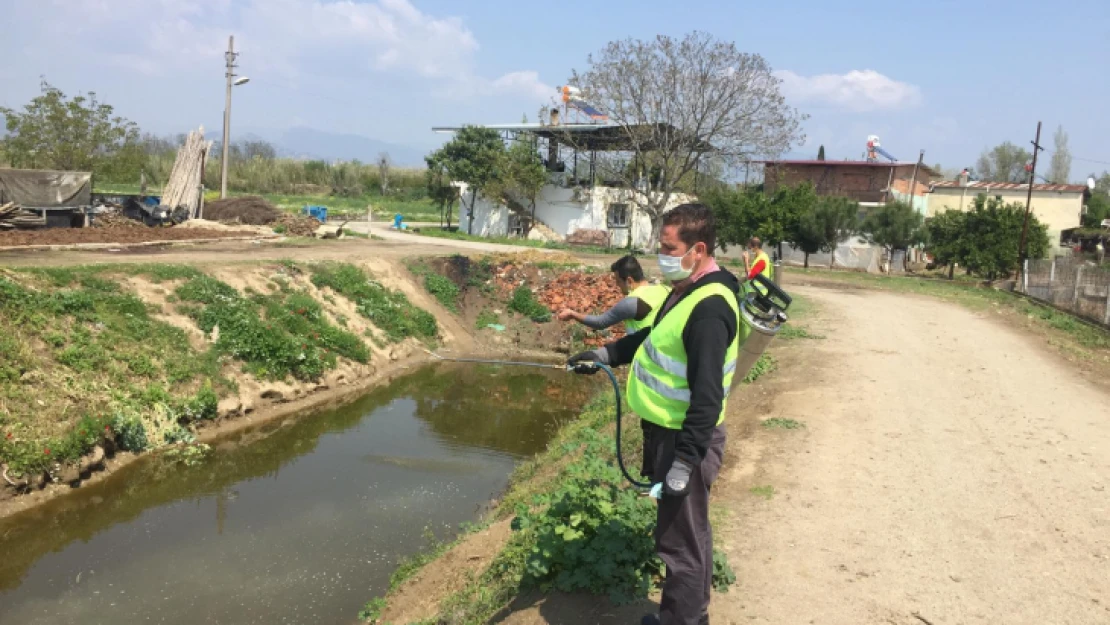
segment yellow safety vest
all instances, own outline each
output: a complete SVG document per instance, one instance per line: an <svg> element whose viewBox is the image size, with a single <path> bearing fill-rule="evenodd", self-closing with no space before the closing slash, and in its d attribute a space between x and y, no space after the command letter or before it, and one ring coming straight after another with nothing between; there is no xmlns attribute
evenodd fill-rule
<svg viewBox="0 0 1110 625"><path fill-rule="evenodd" d="M761 249L752 262L753 268L761 260L763 260L765 264L764 268L761 272L762 275L769 280L773 280L773 270L770 257Z"/></svg>
<svg viewBox="0 0 1110 625"><path fill-rule="evenodd" d="M634 333L642 328L651 326L654 322L659 310L665 302L670 292L668 287L661 285L646 285L632 290L627 297L634 297L643 301L651 307L651 312L642 320L629 319L625 323L628 334Z"/></svg>
<svg viewBox="0 0 1110 625"><path fill-rule="evenodd" d="M682 336L688 320L696 305L706 298L716 295L724 297L736 316L738 325L736 335L728 347L723 370L724 398L728 396L736 366L740 339L740 313L736 295L725 285L711 282L686 295L651 331L634 356L631 373L628 378L627 399L632 410L643 419L669 429L681 429L690 403L690 390L686 376L687 358ZM723 400L718 425L724 420L726 402Z"/></svg>

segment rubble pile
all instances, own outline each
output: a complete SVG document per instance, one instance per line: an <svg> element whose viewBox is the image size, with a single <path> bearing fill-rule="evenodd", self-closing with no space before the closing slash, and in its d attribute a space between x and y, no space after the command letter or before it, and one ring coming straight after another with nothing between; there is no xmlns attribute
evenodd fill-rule
<svg viewBox="0 0 1110 625"><path fill-rule="evenodd" d="M569 308L587 314L602 312L619 302L624 296L613 280L611 274L588 274L576 272L563 272L537 291L537 299L555 313L565 308Z"/></svg>
<svg viewBox="0 0 1110 625"><path fill-rule="evenodd" d="M283 214L276 221L271 224L277 232L290 236L309 237L314 237L322 223L316 219L305 215Z"/></svg>
<svg viewBox="0 0 1110 625"><path fill-rule="evenodd" d="M98 228L146 228L147 226L141 222L127 217L118 213L102 213L94 217L92 226Z"/></svg>

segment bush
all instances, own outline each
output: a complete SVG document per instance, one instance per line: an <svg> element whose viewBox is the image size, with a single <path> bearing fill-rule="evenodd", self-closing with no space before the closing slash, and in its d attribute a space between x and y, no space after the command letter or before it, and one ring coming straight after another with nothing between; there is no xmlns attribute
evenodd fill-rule
<svg viewBox="0 0 1110 625"><path fill-rule="evenodd" d="M549 310L535 298L531 289L524 284L515 290L508 306L509 310L519 313L539 323L546 322L551 319L551 314Z"/></svg>
<svg viewBox="0 0 1110 625"><path fill-rule="evenodd" d="M116 416L112 423L111 428L116 434L116 443L122 450L134 452L142 452L150 447L150 443L147 437L145 426L139 416L122 414Z"/></svg>

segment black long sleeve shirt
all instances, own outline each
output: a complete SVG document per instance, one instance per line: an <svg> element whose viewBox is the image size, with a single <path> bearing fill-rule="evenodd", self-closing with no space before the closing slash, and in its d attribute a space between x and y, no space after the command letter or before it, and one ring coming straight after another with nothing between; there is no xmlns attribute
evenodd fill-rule
<svg viewBox="0 0 1110 625"><path fill-rule="evenodd" d="M681 428L676 437L675 456L696 466L704 458L714 429L721 412L724 399L723 370L728 347L735 338L738 330L738 318L723 296L713 295L702 300L693 309L682 334L683 343L687 356L687 380L691 395L690 404ZM631 364L637 350L650 333L649 327L605 346L608 363L615 366ZM738 297L739 281L732 273L722 269L705 275L679 296L679 302L699 288L712 283L726 284ZM677 301L656 318L655 324L659 324L675 308Z"/></svg>

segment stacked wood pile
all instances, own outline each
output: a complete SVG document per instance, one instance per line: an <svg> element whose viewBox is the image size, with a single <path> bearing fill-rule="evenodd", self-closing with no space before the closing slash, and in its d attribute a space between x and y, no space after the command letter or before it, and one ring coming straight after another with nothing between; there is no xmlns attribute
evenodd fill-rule
<svg viewBox="0 0 1110 625"><path fill-rule="evenodd" d="M0 205L0 230L11 230L17 228L27 228L45 226L45 220L43 216L34 212L22 209L21 206L13 202Z"/></svg>
<svg viewBox="0 0 1110 625"><path fill-rule="evenodd" d="M161 204L172 208L183 207L187 210L190 218L197 217L201 199L200 187L202 182L203 167L213 142L204 140L204 130L201 126L198 131L191 131L180 149L162 194Z"/></svg>

